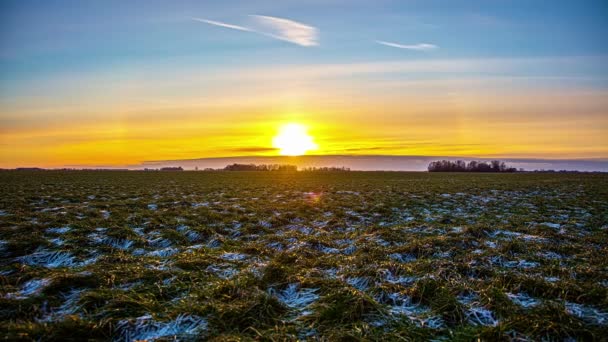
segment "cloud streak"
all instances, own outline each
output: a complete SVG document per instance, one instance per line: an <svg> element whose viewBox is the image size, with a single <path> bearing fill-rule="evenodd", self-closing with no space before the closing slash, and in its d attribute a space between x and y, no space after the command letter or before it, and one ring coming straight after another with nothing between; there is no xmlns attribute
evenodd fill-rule
<svg viewBox="0 0 608 342"><path fill-rule="evenodd" d="M223 22L199 18L191 18L193 20L215 26L241 31L257 33L271 38L288 42L305 47L318 46L318 42L319 30L314 27L288 19L275 17L258 15L249 15L253 20L252 27L241 26Z"/></svg>
<svg viewBox="0 0 608 342"><path fill-rule="evenodd" d="M318 28L288 19L268 16L256 15L250 15L255 21L260 28L259 33L269 36L273 38L285 41L302 46L309 47L318 45Z"/></svg>
<svg viewBox="0 0 608 342"><path fill-rule="evenodd" d="M405 45L391 42L383 41L376 40L375 42L379 44L387 46L396 48L412 50L419 51L428 51L436 49L440 48L437 45L425 43L422 43L410 45Z"/></svg>
<svg viewBox="0 0 608 342"><path fill-rule="evenodd" d="M222 22L205 19L197 18L192 18L192 20L202 22L208 24L225 28L227 28L241 31L252 32L253 30L249 28L237 25L230 24Z"/></svg>

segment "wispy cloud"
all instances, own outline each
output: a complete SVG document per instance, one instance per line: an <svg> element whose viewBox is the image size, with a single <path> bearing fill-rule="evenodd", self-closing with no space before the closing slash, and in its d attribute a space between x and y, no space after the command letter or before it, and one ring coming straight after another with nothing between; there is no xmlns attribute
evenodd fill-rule
<svg viewBox="0 0 608 342"><path fill-rule="evenodd" d="M276 39L307 47L318 45L318 28L288 19L268 16L256 15L249 15L254 21L250 27L241 26L223 22L199 18L192 18L193 20L216 26L242 31L253 32Z"/></svg>
<svg viewBox="0 0 608 342"><path fill-rule="evenodd" d="M237 25L230 24L222 22L205 19L197 18L192 18L192 21L193 20L205 23L216 26L238 30L243 31L252 32L253 30L249 28Z"/></svg>
<svg viewBox="0 0 608 342"><path fill-rule="evenodd" d="M250 15L260 27L259 33L281 40L287 41L299 45L308 47L318 45L318 28L288 19L268 16L256 15Z"/></svg>
<svg viewBox="0 0 608 342"><path fill-rule="evenodd" d="M419 51L428 51L436 49L440 48L437 45L425 43L422 43L410 45L405 45L391 42L383 41L376 40L376 43L383 45L397 48L404 49Z"/></svg>

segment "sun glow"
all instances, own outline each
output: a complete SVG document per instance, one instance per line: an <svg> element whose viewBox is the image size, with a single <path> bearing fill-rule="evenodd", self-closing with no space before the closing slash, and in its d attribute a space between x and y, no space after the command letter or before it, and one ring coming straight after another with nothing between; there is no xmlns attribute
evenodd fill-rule
<svg viewBox="0 0 608 342"><path fill-rule="evenodd" d="M305 154L308 150L314 150L318 147L311 136L307 132L307 127L303 125L295 123L289 123L280 127L278 134L273 139L273 147L280 149L280 154L287 156L297 156Z"/></svg>

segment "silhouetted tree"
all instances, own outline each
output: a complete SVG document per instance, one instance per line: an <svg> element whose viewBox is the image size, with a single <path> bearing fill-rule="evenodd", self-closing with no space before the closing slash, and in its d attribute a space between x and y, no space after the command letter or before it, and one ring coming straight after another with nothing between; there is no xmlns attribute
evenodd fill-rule
<svg viewBox="0 0 608 342"><path fill-rule="evenodd" d="M485 162L471 161L467 164L466 162L461 160L455 161L442 160L440 161L434 161L429 164L428 169L429 172L517 172L516 168L507 167L505 163L497 160L492 161L489 163Z"/></svg>
<svg viewBox="0 0 608 342"><path fill-rule="evenodd" d="M228 165L223 169L226 171L297 171L297 166L293 165L279 164L272 164L268 165L262 164L258 165L254 164L239 164L235 163L235 164Z"/></svg>

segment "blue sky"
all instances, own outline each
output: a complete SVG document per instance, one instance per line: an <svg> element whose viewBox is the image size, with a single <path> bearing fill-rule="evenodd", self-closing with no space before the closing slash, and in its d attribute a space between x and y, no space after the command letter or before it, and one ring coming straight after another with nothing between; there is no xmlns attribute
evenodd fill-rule
<svg viewBox="0 0 608 342"><path fill-rule="evenodd" d="M430 43L440 47L424 58L564 56L600 56L608 53L608 45L604 39L608 34L608 4L603 1L335 1L37 1L3 1L1 5L0 68L4 80L32 77L32 73L36 74L111 67L120 64L160 63L172 60L193 64L249 63L253 65L272 63L357 62L369 60L420 58L419 52L379 46L373 41L381 40L405 44ZM236 24L245 24L252 13L295 20L319 28L319 46L314 49L295 49L286 42L275 41L271 38L208 25L190 19L196 17Z"/></svg>

